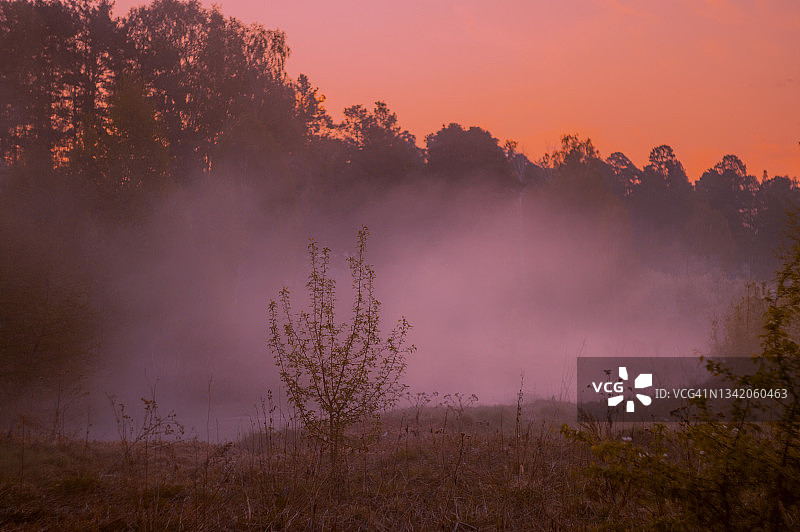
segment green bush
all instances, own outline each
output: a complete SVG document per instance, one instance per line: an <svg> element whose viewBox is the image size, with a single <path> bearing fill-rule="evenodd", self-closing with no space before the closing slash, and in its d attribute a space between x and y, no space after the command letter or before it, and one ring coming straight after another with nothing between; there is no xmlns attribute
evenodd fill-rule
<svg viewBox="0 0 800 532"><path fill-rule="evenodd" d="M768 407L763 400L739 401L724 419L700 399L695 402L699 413L673 426L656 424L631 437L617 431L610 434L584 427L577 430L564 428L565 435L588 446L592 454L592 462L584 471L592 486L592 497L620 527L626 522L639 522L642 517L655 529L770 530L796 529L800 524L800 468L800 346L798 342L798 318L800 314L800 230L793 230L793 246L784 253L783 267L778 271L773 286L760 289L751 286L712 335L712 355L752 356L754 372L740 375L725 364L724 357L707 359L706 367L715 378L727 381L729 386L788 390L787 398L778 400L778 414L773 422L752 423L753 414ZM761 313L760 328L754 325Z"/></svg>

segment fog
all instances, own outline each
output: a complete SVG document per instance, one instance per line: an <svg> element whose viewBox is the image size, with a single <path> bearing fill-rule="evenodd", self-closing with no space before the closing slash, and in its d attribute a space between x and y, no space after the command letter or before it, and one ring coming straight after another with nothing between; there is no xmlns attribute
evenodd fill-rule
<svg viewBox="0 0 800 532"><path fill-rule="evenodd" d="M368 259L374 265L384 336L402 315L413 325L409 340L419 348L409 360L405 380L412 392L477 394L483 404L514 401L523 375L527 397L573 399L576 356L691 356L706 349L712 322L740 292L745 278L767 279L779 264L771 252L781 246L786 212L800 206L800 182L787 176L753 176L739 156L728 153L700 175L689 176L671 145L654 145L643 169L618 150L603 157L590 139L571 132L537 160L478 125L442 121L442 128L418 140L384 100L351 104L334 121L312 74L287 75L290 37L269 25L245 24L196 2L152 2L115 19L108 2L0 2L3 96L0 123L0 428L35 422L43 432L89 429L86 437L118 437L109 397L140 417L143 398L156 400L162 413L174 412L192 435L234 437L267 392L288 412L267 338L267 306L285 285L297 311L307 302L308 238L332 249L332 274L337 278L340 316L346 320L351 295L346 259L362 226L369 226ZM414 98L430 102L430 92L420 88Z"/></svg>
<svg viewBox="0 0 800 532"><path fill-rule="evenodd" d="M269 389L288 412L272 354L267 347L267 305L283 285L289 287L295 311L307 305L308 242L311 237L332 249L331 271L337 280L338 311L345 320L352 296L345 257L355 250L357 229L369 226L368 259L375 266L377 298L382 302L381 332L387 334L402 314L413 324L410 340L418 349L409 359L405 381L411 391L476 394L482 404L514 402L523 375L526 396L574 400L576 356L692 356L706 347L712 316L724 310L742 282L712 271L687 255L683 272L665 272L646 264L632 248L630 222L612 210L577 215L531 189L508 193L473 184L458 188L416 183L384 190L352 189L346 200L322 198L305 189L265 197L233 181L209 179L165 196L147 217L133 229L94 228L91 233L97 255L90 260L102 265L104 331L97 367L88 384L93 438L117 437L107 394L126 404L134 416L141 410L140 398L155 395L162 413L173 411L191 435L229 438L249 428L249 418L256 415L256 405ZM72 414L85 422L87 415L77 405Z"/></svg>

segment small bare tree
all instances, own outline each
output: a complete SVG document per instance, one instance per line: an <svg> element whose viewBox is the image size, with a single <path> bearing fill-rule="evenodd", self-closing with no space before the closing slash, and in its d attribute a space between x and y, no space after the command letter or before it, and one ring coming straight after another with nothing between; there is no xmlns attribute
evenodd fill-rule
<svg viewBox="0 0 800 532"><path fill-rule="evenodd" d="M378 430L380 412L394 405L405 388L400 379L406 367L405 357L416 349L413 345L405 346L406 338L411 326L403 316L385 341L379 334L380 303L374 296L374 268L366 262L365 252L368 229L364 226L358 233L358 247L356 255L347 259L353 282L354 300L350 320L337 324L335 312L335 283L329 274L330 249L322 248L312 238L308 247L311 265L307 286L310 299L310 310L292 313L289 290L285 287L279 292L279 301L269 301L269 346L273 353L290 401L295 406L307 432L328 447L332 467L336 468L342 448L350 444L345 431L355 424L364 422L369 436L375 436Z"/></svg>

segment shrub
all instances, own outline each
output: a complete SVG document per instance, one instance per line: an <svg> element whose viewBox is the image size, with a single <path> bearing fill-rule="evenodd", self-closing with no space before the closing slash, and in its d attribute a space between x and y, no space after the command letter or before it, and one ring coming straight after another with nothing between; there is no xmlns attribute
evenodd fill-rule
<svg viewBox="0 0 800 532"><path fill-rule="evenodd" d="M279 292L279 302L271 301L269 305L269 342L289 397L308 433L328 447L332 467L336 466L341 449L345 446L352 446L356 440L346 438L346 430L355 424L365 422L367 429L358 441L365 444L377 434L379 413L395 404L405 387L400 380L406 366L405 356L416 350L413 345L405 346L406 337L411 327L404 317L400 319L396 328L384 340L379 335L380 303L374 296L374 268L366 262L365 252L368 229L364 227L359 231L356 256L348 258L355 296L350 321L336 323L335 302L335 282L328 273L330 249L322 248L312 239L308 245L311 267L307 285L311 308L297 313L292 312L289 290L285 287Z"/></svg>

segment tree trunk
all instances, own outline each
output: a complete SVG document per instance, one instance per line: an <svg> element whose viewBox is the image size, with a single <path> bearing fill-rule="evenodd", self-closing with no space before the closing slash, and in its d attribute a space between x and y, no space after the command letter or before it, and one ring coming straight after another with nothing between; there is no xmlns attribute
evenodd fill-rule
<svg viewBox="0 0 800 532"><path fill-rule="evenodd" d="M330 456L330 464L332 471L336 472L339 458L339 443L340 437L338 424L333 415L329 419L329 434Z"/></svg>

